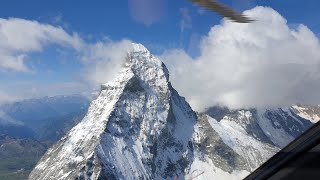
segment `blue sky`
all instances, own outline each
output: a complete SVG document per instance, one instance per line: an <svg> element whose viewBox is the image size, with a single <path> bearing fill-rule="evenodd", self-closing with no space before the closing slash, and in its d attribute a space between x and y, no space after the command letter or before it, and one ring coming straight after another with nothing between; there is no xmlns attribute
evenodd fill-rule
<svg viewBox="0 0 320 180"><path fill-rule="evenodd" d="M165 0L160 0L163 4L163 11L159 21L155 22L149 26L147 26L134 20L130 12L128 1L113 1L111 2L102 0L88 1L80 0L76 2L66 1L61 0L53 1L29 0L31 1L6 0L2 2L0 14L1 18L15 17L27 19L61 26L70 31L75 31L86 37L95 39L103 36L107 36L115 40L126 38L132 39L134 41L143 43L147 46L154 47L156 52L157 46L164 47L168 46L177 47L181 45L186 48L191 33L196 33L200 35L205 35L213 25L219 23L221 17L213 13L205 11L201 16L198 12L200 10L186 0L173 1ZM313 0L309 0L303 3L297 0L293 0L288 3L287 1L273 0L222 0L220 1L240 11L252 8L258 5L269 6L276 10L282 15L291 23L303 23L310 27L319 25L316 30L320 30L320 23L316 20L320 13L317 8L320 2ZM187 8L192 19L192 28L187 30L184 36L182 44L180 43L181 39L180 21L182 17L180 11L181 8Z"/></svg>
<svg viewBox="0 0 320 180"><path fill-rule="evenodd" d="M94 43L107 39L114 41L119 41L123 39L127 39L144 44L153 54L160 55L168 49L182 49L190 56L194 58L199 56L199 44L202 38L207 35L211 28L215 25L220 24L221 17L214 13L206 11L190 3L186 0L150 0L151 4L144 5L147 0L104 1L106 0L86 1L82 0L76 1L70 1L58 0L54 1L32 0L27 1L9 0L5 0L1 2L0 11L0 18L4 19L15 18L24 19L30 21L36 21L41 24L49 24L55 27L62 27L64 31L71 35L75 33L86 43ZM26 56L24 62L31 72L24 72L7 69L0 71L0 87L3 94L22 97L49 95L68 93L75 93L87 89L82 87L81 90L77 89L83 81L81 75L85 65L79 61L79 54L72 48L53 43L48 43L39 50L24 52ZM222 0L220 1L240 11L250 9L256 6L267 6L271 7L282 15L288 22L289 26L293 27L301 23L306 25L317 35L320 30L320 21L318 21L320 14L318 9L320 2L316 0L309 0L305 2L294 0L287 1L279 0ZM31 94L28 90L33 89ZM68 87L64 90L63 91L63 87Z"/></svg>

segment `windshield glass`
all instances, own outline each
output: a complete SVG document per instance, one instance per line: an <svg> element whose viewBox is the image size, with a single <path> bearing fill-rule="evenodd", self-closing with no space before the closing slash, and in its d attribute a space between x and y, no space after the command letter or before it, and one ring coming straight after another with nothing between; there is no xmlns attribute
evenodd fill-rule
<svg viewBox="0 0 320 180"><path fill-rule="evenodd" d="M320 52L319 35L320 29L318 1L246 0L191 0L171 1L167 0L87 1L80 0L75 2L34 0L28 1L4 0L0 9L0 179L48 179L75 179L79 178L106 179L243 179L320 120Z"/></svg>

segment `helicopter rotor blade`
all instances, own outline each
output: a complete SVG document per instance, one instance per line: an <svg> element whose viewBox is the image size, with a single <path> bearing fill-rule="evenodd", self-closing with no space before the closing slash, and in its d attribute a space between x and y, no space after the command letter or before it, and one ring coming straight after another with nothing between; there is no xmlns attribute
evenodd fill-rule
<svg viewBox="0 0 320 180"><path fill-rule="evenodd" d="M238 12L227 6L217 1L207 0L188 0L190 1L209 10L213 11L221 15L221 16L226 17L235 22L242 23L249 23L254 21L247 16Z"/></svg>

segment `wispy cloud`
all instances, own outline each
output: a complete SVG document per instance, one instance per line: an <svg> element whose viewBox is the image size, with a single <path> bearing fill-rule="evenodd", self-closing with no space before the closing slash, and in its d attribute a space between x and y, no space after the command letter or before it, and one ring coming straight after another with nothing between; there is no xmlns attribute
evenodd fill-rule
<svg viewBox="0 0 320 180"><path fill-rule="evenodd" d="M0 125L23 125L23 123L14 119L11 117L7 115L7 114L0 110Z"/></svg>
<svg viewBox="0 0 320 180"><path fill-rule="evenodd" d="M18 97L11 95L5 92L0 90L0 105L6 103L12 102L18 99Z"/></svg>
<svg viewBox="0 0 320 180"><path fill-rule="evenodd" d="M179 12L181 16L180 25L180 47L182 47L185 41L184 42L185 30L188 29L192 29L192 19L190 13L189 15L189 11L188 8L181 8L180 7Z"/></svg>
<svg viewBox="0 0 320 180"><path fill-rule="evenodd" d="M23 81L13 82L9 82L4 85L0 85L1 92L0 93L0 105L3 104L18 101L23 99L32 98L37 98L47 96L65 95L72 94L77 94L88 91L92 92L93 88L87 81L81 79L77 79L79 80L60 82L33 82ZM10 91L10 94L6 93Z"/></svg>
<svg viewBox="0 0 320 180"><path fill-rule="evenodd" d="M117 74L121 69L125 60L126 55L128 51L132 46L131 41L129 40L114 41L110 40L105 40L93 44L87 45L86 49L83 53L81 58L84 64L85 64L85 68L83 74L83 79L93 86L97 86L107 82L115 78Z"/></svg>
<svg viewBox="0 0 320 180"><path fill-rule="evenodd" d="M166 0L128 0L128 4L131 16L134 20L147 26L149 26L160 21L165 17L166 9Z"/></svg>
<svg viewBox="0 0 320 180"><path fill-rule="evenodd" d="M193 108L201 111L210 106L219 104L228 106L232 108L265 107L274 107L291 105L295 103L314 104L319 104L320 100L320 96L318 92L320 91L320 47L319 39L304 25L300 25L294 29L289 27L286 20L277 12L270 8L261 7L257 7L244 13L254 18L258 21L250 24L239 24L226 21L222 21L221 25L214 26L200 44L200 56L193 59L183 50L175 50L167 51L162 57L165 61L171 73L171 79L174 85L180 93L188 99Z"/></svg>
<svg viewBox="0 0 320 180"><path fill-rule="evenodd" d="M52 17L52 19L53 23L58 24L56 23L61 23L62 21L63 16L62 13L58 13L58 14Z"/></svg>
<svg viewBox="0 0 320 180"><path fill-rule="evenodd" d="M188 8L180 8L179 10L181 17L180 26L181 32L184 32L185 29L191 29L192 27L192 19L189 13L189 12Z"/></svg>

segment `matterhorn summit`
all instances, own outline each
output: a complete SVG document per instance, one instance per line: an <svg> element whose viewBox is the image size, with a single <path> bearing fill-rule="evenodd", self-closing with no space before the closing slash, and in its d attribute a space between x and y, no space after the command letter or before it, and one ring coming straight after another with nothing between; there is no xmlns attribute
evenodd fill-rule
<svg viewBox="0 0 320 180"><path fill-rule="evenodd" d="M132 50L128 53L124 69L116 80L103 85L99 97L92 102L85 118L44 155L30 175L30 179L96 179L100 178L117 179L146 179L171 178L175 176L183 176L188 169L193 158L192 145L187 143L192 140L193 127L196 122L196 115L187 104L170 85L168 71L163 63L151 54L146 48L139 44L133 44Z"/></svg>
<svg viewBox="0 0 320 180"><path fill-rule="evenodd" d="M29 179L35 180L64 179L187 179L193 178L206 179L243 178L279 150L274 144L260 141L244 131L232 128L235 123L226 120L222 123L209 116L194 112L184 98L180 96L171 85L167 68L158 58L154 56L141 44L132 44L132 48L128 51L123 69L116 79L101 86L101 91L96 100L92 101L89 110L83 120L69 131L63 138L47 151L30 174Z"/></svg>

